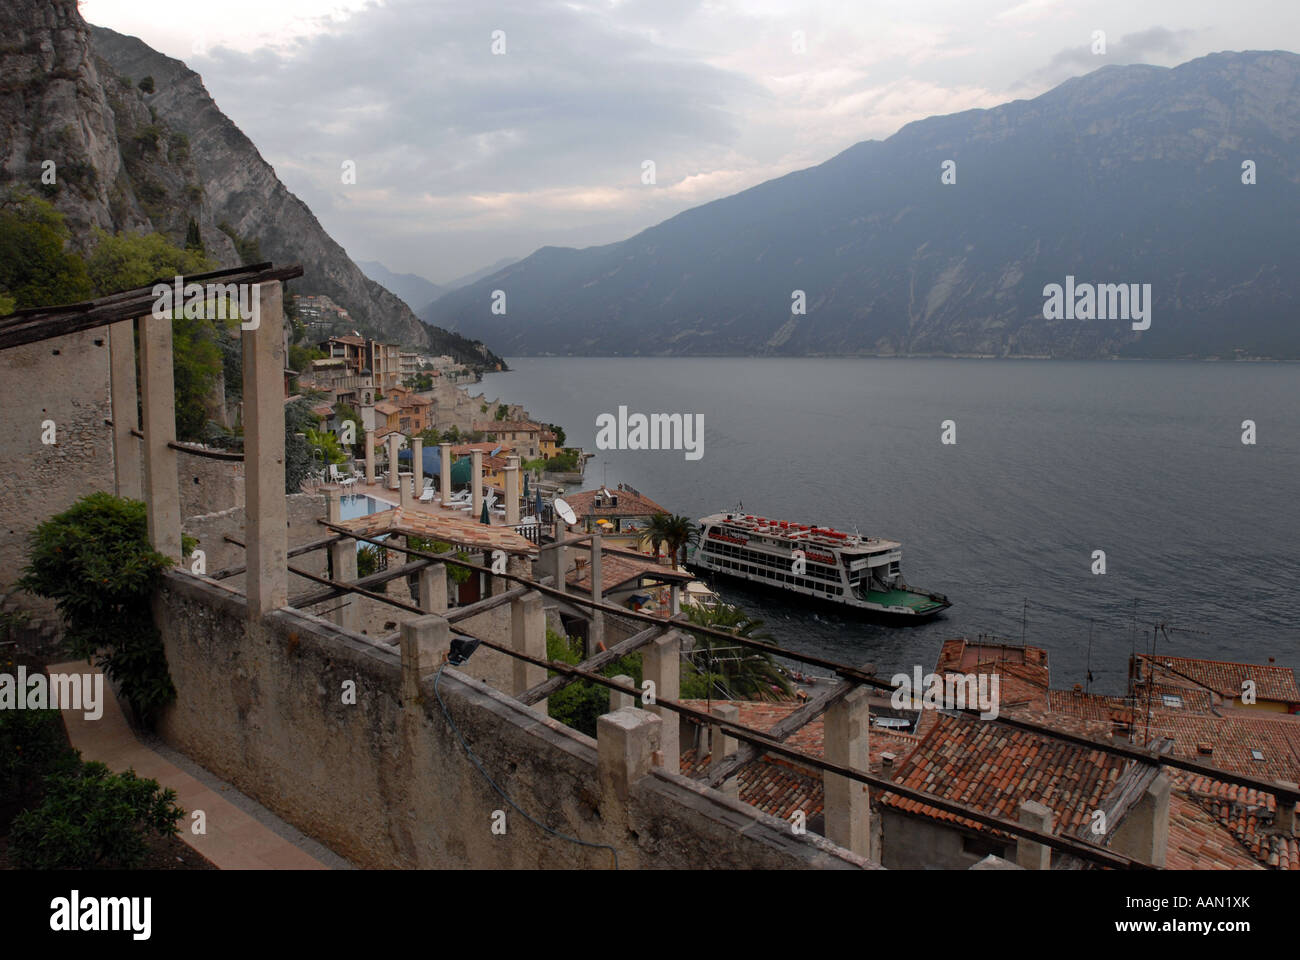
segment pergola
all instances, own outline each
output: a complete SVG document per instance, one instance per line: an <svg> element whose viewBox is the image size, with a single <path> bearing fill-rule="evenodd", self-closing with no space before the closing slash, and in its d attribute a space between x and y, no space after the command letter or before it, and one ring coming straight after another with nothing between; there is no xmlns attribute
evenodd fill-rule
<svg viewBox="0 0 1300 960"><path fill-rule="evenodd" d="M545 698L578 679L605 686L624 707L640 702L665 721L680 716L712 728L719 744L738 743L715 753L712 765L701 774L701 787L721 787L746 763L765 754L787 757L825 777L827 839L861 853L867 785L1005 832L1042 850L1053 849L1088 864L1127 870L1151 865L1087 837L1056 834L869 774L864 758L869 725L867 695L895 689L869 666L850 665L687 622L679 613L666 620L604 602L599 588L600 534L572 537L557 520L555 541L547 546L550 574L535 578L520 562L503 571L468 561L375 540L382 533L442 540L487 552L500 548L518 562L538 549L511 529L395 510L345 523L339 517L339 498L332 492L324 525L331 535L288 550L284 477L282 282L303 275L299 265L278 268L265 263L181 278L181 283L216 281L257 285L261 324L241 331L245 412L245 565L207 575L215 581L246 571L247 611L252 621L282 607L309 607L349 593L368 597L415 615L401 626L399 643L404 690L418 696L419 682L446 658L453 636L498 651L515 661L512 694L521 703L544 711ZM146 501L150 542L163 554L181 559L181 523L176 454L180 449L209 454L176 442L170 315L154 316L152 284L84 303L25 311L0 320L0 350L100 327L109 326L116 493ZM839 681L800 706L776 727L763 731L739 724L724 713L706 713L679 702L679 661L684 631L790 659L831 672ZM995 723L1132 760L1123 790L1111 796L1108 819L1115 824L1141 797L1165 765L1275 795L1279 810L1300 800L1300 789L1136 746L1096 740L1009 716L980 721L971 709L969 722ZM545 657L543 596L586 609L595 622L613 615L640 626L641 630L571 666ZM480 602L448 611L442 571L449 562L499 579L502 588ZM354 541L377 543L408 556L404 566L357 579ZM588 597L565 590L565 549L590 539L593 593ZM454 625L508 602L512 612L509 642L472 635ZM652 704L623 678L603 676L601 669L635 650L643 654L643 673L658 691ZM800 727L826 714L825 758L791 747L787 741ZM372 589L409 573L421 574L419 603L407 603ZM334 559L332 579L293 567L290 558L328 548ZM657 762L676 774L679 753L675 723L666 723ZM291 600L287 590L290 571L318 584L320 588ZM134 340L137 329L143 418L137 425ZM144 469L141 477L134 442L143 441ZM601 736L619 734L602 716Z"/></svg>

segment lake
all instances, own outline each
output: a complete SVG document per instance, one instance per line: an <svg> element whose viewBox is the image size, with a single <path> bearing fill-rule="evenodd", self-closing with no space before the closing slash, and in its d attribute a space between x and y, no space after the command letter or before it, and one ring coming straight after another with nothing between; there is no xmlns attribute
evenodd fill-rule
<svg viewBox="0 0 1300 960"><path fill-rule="evenodd" d="M913 627L885 627L724 583L719 591L751 612L782 645L858 664L873 662L880 673L932 668L943 639L985 632L1047 648L1054 687L1083 682L1090 661L1096 692L1123 693L1130 651L1150 649L1154 623L1165 623L1155 650L1176 655L1300 666L1300 597L1296 589L1300 551L1300 365L1161 361L1068 362L935 359L523 358L508 361L514 370L484 377L485 395L523 404L536 419L561 424L570 443L594 452L584 487L625 482L672 511L696 518L743 503L745 512L901 540L903 574L912 585L947 594L954 606L934 621ZM703 415L703 456L692 461L680 450L595 450L598 415L617 414L620 404L630 412ZM1244 420L1255 421L1256 443L1242 443ZM954 422L956 443L942 444L943 421ZM1105 553L1105 574L1092 573L1097 549Z"/></svg>

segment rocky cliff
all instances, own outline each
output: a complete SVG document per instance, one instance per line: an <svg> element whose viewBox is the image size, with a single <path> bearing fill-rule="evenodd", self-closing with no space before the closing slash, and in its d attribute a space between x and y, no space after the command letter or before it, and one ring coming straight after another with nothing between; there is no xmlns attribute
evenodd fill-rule
<svg viewBox="0 0 1300 960"><path fill-rule="evenodd" d="M364 275L300 200L287 189L251 141L215 105L198 74L134 38L85 24L73 0L5 0L0 15L0 182L44 194L66 217L80 246L94 244L93 229L161 232L180 244L195 223L207 253L226 267L244 262L255 253L274 262L302 262L305 273L295 292L326 294L347 308L360 325L407 346L451 354L480 367L493 367L499 360L482 345L424 324L403 301ZM41 182L52 160L54 183Z"/></svg>

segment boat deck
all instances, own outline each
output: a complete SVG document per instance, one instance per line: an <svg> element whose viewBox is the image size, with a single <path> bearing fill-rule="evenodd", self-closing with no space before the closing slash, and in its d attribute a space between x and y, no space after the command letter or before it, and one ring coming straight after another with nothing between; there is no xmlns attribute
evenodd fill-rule
<svg viewBox="0 0 1300 960"><path fill-rule="evenodd" d="M934 610L943 608L944 604L931 598L925 594L902 590L892 590L884 592L873 590L866 592L866 599L870 602L888 606L900 606L907 607L919 613L924 613Z"/></svg>

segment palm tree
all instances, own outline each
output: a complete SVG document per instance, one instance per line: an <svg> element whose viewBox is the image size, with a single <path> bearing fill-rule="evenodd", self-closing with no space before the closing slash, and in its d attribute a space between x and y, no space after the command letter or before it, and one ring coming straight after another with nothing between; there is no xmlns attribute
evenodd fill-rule
<svg viewBox="0 0 1300 960"><path fill-rule="evenodd" d="M674 515L665 519L664 538L672 557L674 568L678 565L678 558L684 563L685 557L685 550L688 545L698 543L699 537L699 529L690 518L679 515Z"/></svg>
<svg viewBox="0 0 1300 960"><path fill-rule="evenodd" d="M706 678L710 694L732 699L772 701L787 700L793 698L793 688L782 670L767 652L728 644L725 640L693 632L695 644L691 654L692 662ZM764 621L752 618L741 608L720 602L713 609L690 604L685 610L690 622L731 632L739 637L773 643L771 636L760 630Z"/></svg>
<svg viewBox="0 0 1300 960"><path fill-rule="evenodd" d="M645 532L645 538L650 541L654 557L658 560L661 546L670 539L670 527L671 519L670 515L664 512L660 512L653 515Z"/></svg>

